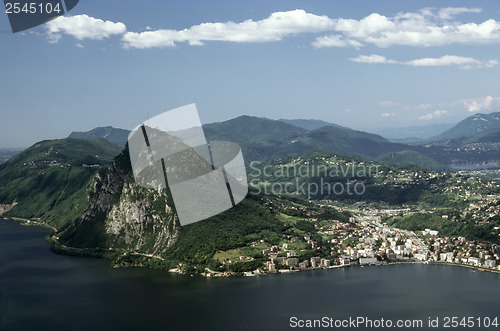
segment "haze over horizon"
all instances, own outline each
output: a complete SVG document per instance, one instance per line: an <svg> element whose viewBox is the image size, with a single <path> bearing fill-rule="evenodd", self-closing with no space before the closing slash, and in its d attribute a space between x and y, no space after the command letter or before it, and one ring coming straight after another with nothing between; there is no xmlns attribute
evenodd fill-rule
<svg viewBox="0 0 500 331"><path fill-rule="evenodd" d="M23 33L2 33L1 38L3 47L2 80L0 90L2 109L2 129L0 133L0 148L29 146L39 140L66 137L71 131L87 131L101 125L129 129L150 117L176 107L196 102L203 123L222 121L245 115L292 119L318 119L352 128L365 130L439 123L456 123L475 113L489 113L500 110L500 95L497 90L500 35L499 6L491 2L443 1L437 8L435 2L402 3L398 1L374 2L280 1L269 3L215 1L163 2L148 0L138 3L126 0L101 3L90 1L81 2L70 14ZM0 30L9 31L7 15L0 15Z"/></svg>

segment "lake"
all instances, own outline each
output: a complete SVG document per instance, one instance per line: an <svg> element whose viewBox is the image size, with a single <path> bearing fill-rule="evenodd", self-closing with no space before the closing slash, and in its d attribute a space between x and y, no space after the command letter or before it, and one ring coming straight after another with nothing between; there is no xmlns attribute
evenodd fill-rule
<svg viewBox="0 0 500 331"><path fill-rule="evenodd" d="M39 227L27 227L11 221L0 221L0 330L261 330L290 330L290 318L295 316L299 320L328 318L343 319L362 317L373 320L422 320L425 327L409 329L427 330L428 318L438 318L441 326L446 316L493 318L499 316L500 292L500 274L481 272L459 267L439 265L400 265L311 271L254 277L211 279L172 274L167 272L140 268L113 269L107 260L57 255L49 250L49 244L43 239L49 232ZM375 328L357 327L360 330Z"/></svg>

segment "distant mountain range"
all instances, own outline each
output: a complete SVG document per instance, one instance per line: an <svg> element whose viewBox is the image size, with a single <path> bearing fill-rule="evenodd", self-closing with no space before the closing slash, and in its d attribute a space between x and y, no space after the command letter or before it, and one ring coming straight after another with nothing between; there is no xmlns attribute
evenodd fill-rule
<svg viewBox="0 0 500 331"><path fill-rule="evenodd" d="M455 125L448 123L434 124L373 130L371 134L363 131L355 130L322 120L306 119L283 119L277 120L248 116L243 116L223 122L213 123L204 125L208 137L233 140L242 144L248 145L250 156L261 156L263 152L259 142L265 140L266 149L272 146L282 148L288 142L296 140L297 145L309 145L317 143L327 145L332 141L317 141L319 132L311 133L316 130L322 129L323 135L327 132L334 132L335 137L344 140L325 149L329 150L340 148L337 152L352 154L368 157L376 157L378 152L388 152L387 146L370 151L352 145L357 145L352 140L364 137L364 139L373 140L379 143L416 144L423 144L446 140L455 139L455 143L459 142L458 138L471 137L488 130L489 134L482 134L477 137L482 142L495 142L494 129L500 129L500 111L489 114L474 114ZM72 132L68 138L85 139L90 140L98 138L103 138L121 147L125 146L130 130L108 127L99 127L86 132ZM283 153L304 152L303 148L288 147ZM401 146L392 145L389 151L402 151ZM460 140L470 143L475 139L469 140ZM314 140L307 142L307 136ZM285 124L280 126L277 122ZM379 140L382 136L385 140ZM351 140L347 143L345 139Z"/></svg>
<svg viewBox="0 0 500 331"><path fill-rule="evenodd" d="M73 132L67 137L70 138L90 140L101 138L105 139L123 148L127 142L128 137L130 130L121 129L108 126L106 127L98 127L89 131L85 132Z"/></svg>
<svg viewBox="0 0 500 331"><path fill-rule="evenodd" d="M226 121L203 125L208 141L227 140L238 143L241 147L247 162L272 160L289 155L299 154L318 148L328 151L374 159L381 157L388 162L422 166L432 170L445 169L447 165L457 167L474 164L480 167L487 164L489 166L500 160L500 113L478 114L471 116L437 136L416 142L410 138L413 143L409 146L404 139L399 142L392 141L379 135L356 130L319 120L277 120L248 116L242 116ZM73 132L70 137L88 139L102 138L121 146L125 145L129 131L110 127L102 127L86 132ZM396 129L387 133L405 132L423 136L447 127L449 123ZM482 144L471 149L470 145L478 143ZM406 151L401 154L392 154ZM388 153L392 156L387 158Z"/></svg>
<svg viewBox="0 0 500 331"><path fill-rule="evenodd" d="M364 131L379 135L393 142L402 143L410 143L417 142L425 138L434 137L448 129L452 128L455 124L451 123L432 123L434 124L407 126L409 127L384 128L382 129L367 129ZM307 119L280 119L279 121L299 127L311 131L326 126L331 126L341 128L348 128L343 126L321 120Z"/></svg>
<svg viewBox="0 0 500 331"><path fill-rule="evenodd" d="M496 112L488 114L475 114L467 118L460 122L456 125L433 138L433 140L438 140L455 139L465 137L470 137L475 135L480 132L485 131L491 129L496 129L500 128L500 112Z"/></svg>
<svg viewBox="0 0 500 331"><path fill-rule="evenodd" d="M383 153L401 151L409 148L408 146L391 142L381 136L338 126L331 125L323 126L317 129L309 130L279 121L248 116L241 116L234 119L219 123L214 123L203 126L208 140L229 140L238 143L242 148L247 162L271 160L290 155L303 153L312 149L320 149L350 155L355 155L370 158L374 158Z"/></svg>
<svg viewBox="0 0 500 331"><path fill-rule="evenodd" d="M406 143L417 142L423 139L436 136L441 133L453 127L456 124L448 123L434 123L436 124L418 125L410 126L406 127L390 128L379 129L373 130L367 130L380 135L394 142Z"/></svg>

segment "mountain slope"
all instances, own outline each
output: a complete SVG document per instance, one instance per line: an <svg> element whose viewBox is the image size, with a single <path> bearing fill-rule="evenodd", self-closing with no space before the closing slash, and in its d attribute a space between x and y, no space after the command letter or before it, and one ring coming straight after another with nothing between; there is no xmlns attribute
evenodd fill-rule
<svg viewBox="0 0 500 331"><path fill-rule="evenodd" d="M468 144L477 143L483 143L496 144L500 143L500 128L493 128L495 129L490 129L482 131L470 137L463 139L462 143Z"/></svg>
<svg viewBox="0 0 500 331"><path fill-rule="evenodd" d="M383 153L400 151L410 148L406 145L393 143L382 137L377 135L345 128L333 126L324 126L318 129L310 131L278 121L247 116L242 116L235 119L219 123L215 123L204 126L205 132L209 140L227 140L239 143L244 153L246 162L270 160L277 159L286 155L303 153L317 148L349 155L355 155L373 158Z"/></svg>
<svg viewBox="0 0 500 331"><path fill-rule="evenodd" d="M85 206L86 202L85 188L99 167L108 163L119 151L116 145L101 139L92 141L67 138L58 140L44 141L38 143L18 154L8 161L0 166L0 204L9 205L13 207L3 215L10 217L33 218L43 218L43 221L58 228L64 225L70 219L80 214Z"/></svg>
<svg viewBox="0 0 500 331"><path fill-rule="evenodd" d="M70 138L90 140L101 138L111 142L121 147L124 147L127 141L130 131L128 130L108 126L106 127L98 127L86 132L73 132L67 137Z"/></svg>
<svg viewBox="0 0 500 331"><path fill-rule="evenodd" d="M322 127L327 126L342 127L342 126L332 123L327 122L322 120L308 119L279 119L278 121L292 125L309 130L313 130L318 129Z"/></svg>
<svg viewBox="0 0 500 331"><path fill-rule="evenodd" d="M288 124L277 121L249 116L241 116L234 119L218 123L204 125L204 131L206 136L209 141L224 140L235 142L239 144L243 151L246 161L267 159L274 156L279 157L281 148L288 142L297 139L305 134L307 130Z"/></svg>
<svg viewBox="0 0 500 331"><path fill-rule="evenodd" d="M360 156L372 159L383 153L400 151L408 148L408 146L403 144L393 143L382 137L381 136L351 129L327 126L312 131L301 137L295 142L290 142L284 150L289 154L296 153L302 153L312 149L320 148L328 151L340 153L348 155L353 155Z"/></svg>
<svg viewBox="0 0 500 331"><path fill-rule="evenodd" d="M425 155L415 151L410 150L406 150L400 152L383 154L376 158L377 161L379 161L402 165L415 165L428 170L438 172L443 172L452 171L449 167L437 162L433 159Z"/></svg>
<svg viewBox="0 0 500 331"><path fill-rule="evenodd" d="M138 264L170 269L180 263L192 266L205 265L211 262L214 254L218 251L236 248L260 238L261 233L269 235L282 230L282 225L272 213L271 208L266 207L259 197L248 197L236 206L209 219L180 227L171 196L168 189L159 190L147 189L137 186L133 178L127 146L107 168L102 168L93 178L88 190L88 205L79 217L52 238L52 249L65 253L113 257L115 265Z"/></svg>
<svg viewBox="0 0 500 331"><path fill-rule="evenodd" d="M175 212L168 206L174 206L165 190L154 190L141 188L134 183L128 150L126 147L113 161L107 168L101 168L92 179L87 191L88 203L83 211L73 219L71 223L58 234L58 242L54 242L56 248L61 244L72 247L94 251L101 251L107 248L124 249L150 254L158 254L168 248L175 240L175 235L177 224Z"/></svg>
<svg viewBox="0 0 500 331"><path fill-rule="evenodd" d="M453 127L447 130L441 134L433 138L433 140L439 141L437 140L455 139L463 137L469 137L474 135L479 132L484 131L490 129L500 128L500 112L495 112L488 114L481 114L479 113L466 118Z"/></svg>

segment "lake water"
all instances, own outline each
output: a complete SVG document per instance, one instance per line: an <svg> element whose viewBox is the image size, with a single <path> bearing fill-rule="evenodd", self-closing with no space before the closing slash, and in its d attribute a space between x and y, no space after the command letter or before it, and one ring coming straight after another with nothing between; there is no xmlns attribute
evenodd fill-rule
<svg viewBox="0 0 500 331"><path fill-rule="evenodd" d="M140 268L112 269L106 260L58 255L50 251L44 238L48 231L37 227L27 227L11 221L0 221L0 330L290 330L290 317L295 316L299 319L319 319L326 317L341 319L364 317L374 320L422 319L425 327L429 318L439 317L441 324L445 316L472 317L495 317L500 315L500 275L457 267L437 265L404 265L324 270L255 277L212 279L171 274L166 272ZM359 330L375 328L358 327ZM409 328L421 330L428 328Z"/></svg>

